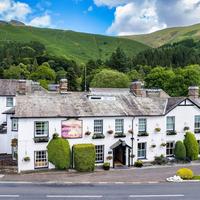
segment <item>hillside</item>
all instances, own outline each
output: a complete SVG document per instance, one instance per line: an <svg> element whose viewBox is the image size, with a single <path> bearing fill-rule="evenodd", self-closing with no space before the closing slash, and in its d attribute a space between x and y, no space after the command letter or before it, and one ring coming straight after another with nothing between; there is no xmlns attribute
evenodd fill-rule
<svg viewBox="0 0 200 200"><path fill-rule="evenodd" d="M192 38L195 40L199 40L200 38L200 24L195 24L195 25L183 27L177 27L164 29L153 33L140 35L124 36L122 37L134 40L135 40L144 44L148 45L152 47L158 47L168 43L176 42L190 38Z"/></svg>
<svg viewBox="0 0 200 200"><path fill-rule="evenodd" d="M6 41L16 41L21 42L38 41L42 43L46 46L48 53L59 57L63 57L75 60L79 63L83 63L90 59L98 59L100 58L104 60L110 56L112 52L114 52L119 45L129 56L131 56L143 50L148 48L148 46L140 43L136 41L131 41L128 39L120 38L91 34L75 32L71 31L61 30L42 28L38 28L26 26L15 26L8 24L0 23L0 43Z"/></svg>

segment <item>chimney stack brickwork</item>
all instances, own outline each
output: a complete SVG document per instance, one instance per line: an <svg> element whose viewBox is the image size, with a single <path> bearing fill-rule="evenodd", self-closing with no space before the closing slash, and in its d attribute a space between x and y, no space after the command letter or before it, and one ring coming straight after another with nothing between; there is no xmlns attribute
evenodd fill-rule
<svg viewBox="0 0 200 200"><path fill-rule="evenodd" d="M197 86L190 86L188 89L188 95L189 97L198 98L199 96L199 87Z"/></svg>
<svg viewBox="0 0 200 200"><path fill-rule="evenodd" d="M68 92L68 80L66 79L61 79L60 82L59 90L61 94L64 94Z"/></svg>
<svg viewBox="0 0 200 200"><path fill-rule="evenodd" d="M26 80L19 80L18 83L18 93L21 95L25 95L27 93Z"/></svg>
<svg viewBox="0 0 200 200"><path fill-rule="evenodd" d="M130 88L130 92L135 94L137 96L142 96L142 82L138 81L134 81L136 82L132 82Z"/></svg>

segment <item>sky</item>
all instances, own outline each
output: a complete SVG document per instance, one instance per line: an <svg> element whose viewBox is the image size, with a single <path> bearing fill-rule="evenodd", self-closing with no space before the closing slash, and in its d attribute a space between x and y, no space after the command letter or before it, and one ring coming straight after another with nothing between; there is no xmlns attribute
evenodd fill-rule
<svg viewBox="0 0 200 200"><path fill-rule="evenodd" d="M18 20L32 26L71 30L83 32L110 35L124 35L141 34L150 33L162 29L177 26L185 26L200 23L200 0L0 0L0 20L8 21L12 19Z"/></svg>

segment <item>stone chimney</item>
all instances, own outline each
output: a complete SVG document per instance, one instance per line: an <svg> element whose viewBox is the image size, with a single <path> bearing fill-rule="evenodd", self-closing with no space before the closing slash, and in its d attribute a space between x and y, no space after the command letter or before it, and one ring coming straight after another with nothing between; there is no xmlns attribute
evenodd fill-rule
<svg viewBox="0 0 200 200"><path fill-rule="evenodd" d="M142 82L140 81L134 81L133 83L132 81L130 88L130 92L136 95L137 96L142 96Z"/></svg>
<svg viewBox="0 0 200 200"><path fill-rule="evenodd" d="M199 87L197 86L190 86L188 89L188 96L194 98L198 98L199 96Z"/></svg>
<svg viewBox="0 0 200 200"><path fill-rule="evenodd" d="M61 79L60 81L59 90L61 94L64 94L68 92L68 80L66 79Z"/></svg>
<svg viewBox="0 0 200 200"><path fill-rule="evenodd" d="M19 80L18 83L18 93L21 95L25 95L27 92L26 84L26 80Z"/></svg>

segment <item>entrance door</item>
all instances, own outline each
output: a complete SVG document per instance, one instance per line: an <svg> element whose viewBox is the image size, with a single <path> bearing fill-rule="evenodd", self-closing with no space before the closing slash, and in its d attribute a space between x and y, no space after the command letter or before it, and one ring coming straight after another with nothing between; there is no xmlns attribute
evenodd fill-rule
<svg viewBox="0 0 200 200"><path fill-rule="evenodd" d="M126 146L119 145L119 146L114 149L113 150L113 156L114 166L117 165L126 165Z"/></svg>

